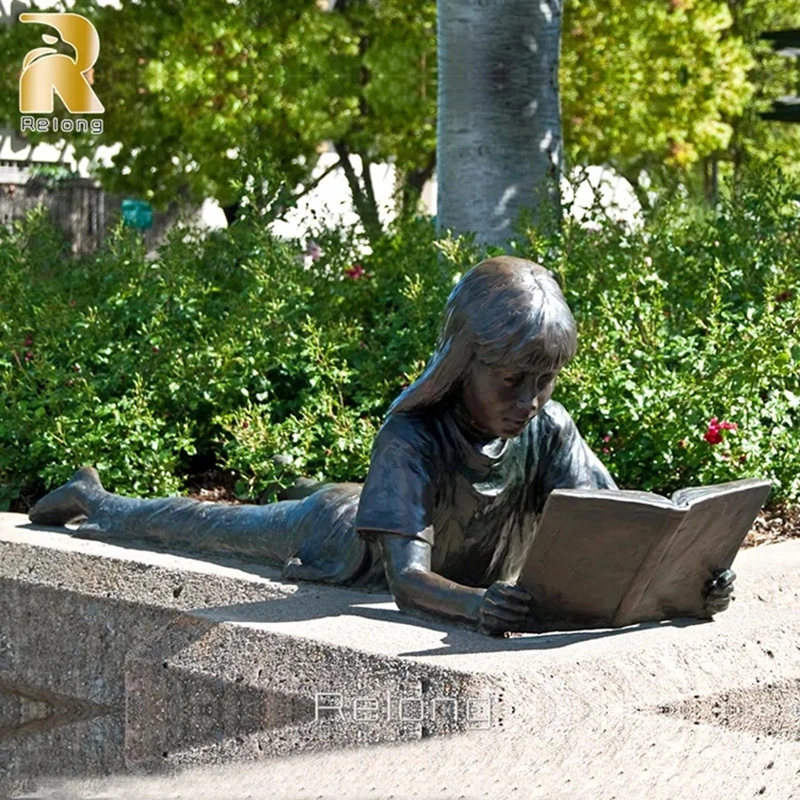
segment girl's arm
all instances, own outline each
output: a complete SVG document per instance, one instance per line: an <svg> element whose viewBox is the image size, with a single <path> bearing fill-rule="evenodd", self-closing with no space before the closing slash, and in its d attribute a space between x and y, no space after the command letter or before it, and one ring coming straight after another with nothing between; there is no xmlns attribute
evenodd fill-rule
<svg viewBox="0 0 800 800"><path fill-rule="evenodd" d="M431 547L427 542L403 536L382 532L375 538L379 541L385 571L393 597L401 610L427 613L446 619L471 624L486 634L499 634L523 628L531 596L522 589L503 582L496 582L487 589L462 585L432 572L430 567Z"/></svg>

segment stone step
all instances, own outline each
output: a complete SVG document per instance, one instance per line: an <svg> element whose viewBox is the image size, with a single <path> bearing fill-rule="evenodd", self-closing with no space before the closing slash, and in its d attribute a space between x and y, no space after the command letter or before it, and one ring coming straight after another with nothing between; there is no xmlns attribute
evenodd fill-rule
<svg viewBox="0 0 800 800"><path fill-rule="evenodd" d="M231 559L200 559L177 553L78 539L64 530L31 526L23 515L0 514L0 782L17 790L37 784L43 775L79 780L103 774L150 773L193 767L262 760L325 751L346 770L363 761L361 746L414 763L415 755L430 752L429 738L441 752L472 752L478 758L489 737L499 760L526 746L569 764L564 748L594 747L600 730L608 731L607 744L641 767L654 757L649 744L639 740L642 731L674 758L701 740L735 744L751 755L776 750L800 755L800 540L742 551L734 566L738 574L736 598L729 610L710 623L662 623L621 629L488 638L460 626L401 615L389 596L311 584L291 585L270 568ZM336 791L366 792L358 777Z"/></svg>

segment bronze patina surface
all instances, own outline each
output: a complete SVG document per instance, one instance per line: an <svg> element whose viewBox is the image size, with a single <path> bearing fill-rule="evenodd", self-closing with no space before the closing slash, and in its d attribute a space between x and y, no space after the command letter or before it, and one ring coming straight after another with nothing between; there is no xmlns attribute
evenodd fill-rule
<svg viewBox="0 0 800 800"><path fill-rule="evenodd" d="M134 499L105 492L93 468L81 468L68 483L43 498L30 512L32 522L58 524L85 519L76 535L125 541L142 539L204 551L231 553L279 565L287 578L370 588L389 588L401 610L463 622L491 635L522 629L530 616L531 596L514 584L547 496L554 488L617 489L613 478L584 442L566 409L550 398L558 375L576 351L576 324L557 283L548 269L521 258L497 257L478 264L465 274L449 296L437 347L424 373L393 402L374 444L366 483L327 484L304 499L282 501L264 506L229 506L184 498ZM707 613L727 608L734 577L729 571L709 584Z"/></svg>

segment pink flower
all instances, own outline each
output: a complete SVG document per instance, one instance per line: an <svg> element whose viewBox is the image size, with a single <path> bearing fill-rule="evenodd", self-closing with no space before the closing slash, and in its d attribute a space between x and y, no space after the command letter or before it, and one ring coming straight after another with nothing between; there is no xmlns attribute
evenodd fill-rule
<svg viewBox="0 0 800 800"><path fill-rule="evenodd" d="M608 454L612 451L609 448L605 447L602 449L603 454Z"/></svg>
<svg viewBox="0 0 800 800"><path fill-rule="evenodd" d="M611 435L606 435L602 437L602 441L604 442L608 442L612 439Z"/></svg>
<svg viewBox="0 0 800 800"><path fill-rule="evenodd" d="M365 275L365 271L363 267L359 264L355 264L354 266L344 271L347 276L354 280L361 278Z"/></svg>
<svg viewBox="0 0 800 800"><path fill-rule="evenodd" d="M305 253L305 255L309 257L312 262L316 262L322 255L322 251L318 243L313 240L308 240L307 247Z"/></svg>

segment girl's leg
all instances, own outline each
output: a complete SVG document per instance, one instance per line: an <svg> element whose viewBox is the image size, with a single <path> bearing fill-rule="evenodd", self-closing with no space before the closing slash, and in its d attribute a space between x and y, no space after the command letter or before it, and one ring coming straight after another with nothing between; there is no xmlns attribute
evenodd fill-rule
<svg viewBox="0 0 800 800"><path fill-rule="evenodd" d="M115 495L103 489L96 471L92 468L85 467L77 471L68 483L50 493L32 508L29 515L32 521L39 524L62 525L86 517L76 535L88 538L108 538L124 540L146 540L208 552L229 553L271 562L280 566L296 552L308 532L303 522L310 499L284 501L262 506L238 505L204 502L179 497L147 500Z"/></svg>

